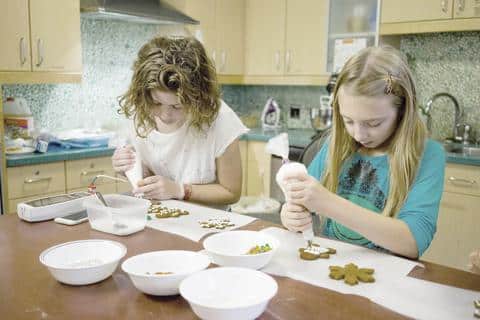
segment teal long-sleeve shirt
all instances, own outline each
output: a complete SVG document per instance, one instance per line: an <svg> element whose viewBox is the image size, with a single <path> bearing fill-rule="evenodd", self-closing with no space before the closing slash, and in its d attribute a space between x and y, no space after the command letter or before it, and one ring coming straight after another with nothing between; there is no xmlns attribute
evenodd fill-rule
<svg viewBox="0 0 480 320"><path fill-rule="evenodd" d="M445 154L441 145L433 140L427 140L416 178L408 193L407 199L396 217L406 223L415 239L420 257L429 246L436 231L436 227L440 202L443 190L445 165ZM337 191L338 195L362 207L378 213L382 213L389 191L390 169L387 155L375 156L368 156L355 153L342 165ZM322 232L329 237L365 246L371 248L379 248L378 246L361 235L333 220L328 218ZM328 143L325 143L309 166L308 173L312 176L320 180L325 169L326 159L328 152Z"/></svg>

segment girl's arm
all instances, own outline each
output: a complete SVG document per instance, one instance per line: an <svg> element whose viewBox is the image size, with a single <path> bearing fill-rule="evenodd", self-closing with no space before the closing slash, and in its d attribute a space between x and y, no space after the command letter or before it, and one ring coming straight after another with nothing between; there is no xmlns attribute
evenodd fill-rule
<svg viewBox="0 0 480 320"><path fill-rule="evenodd" d="M329 191L324 187L313 177L306 175L296 176L296 181L288 185L288 190L292 203L306 207L309 211L320 213L359 233L377 245L382 247L396 254L411 258L418 258L418 248L414 237L406 223L401 220L387 217L362 207Z"/></svg>
<svg viewBox="0 0 480 320"><path fill-rule="evenodd" d="M227 147L225 151L220 157L216 159L217 177L217 181L214 183L201 185L201 184L192 185L191 195L189 200L195 202L210 204L218 204L223 205L235 203L239 200L241 194L242 182L242 166L238 139L236 139Z"/></svg>
<svg viewBox="0 0 480 320"><path fill-rule="evenodd" d="M328 213L328 216L345 226L359 233L377 245L382 247L392 252L406 257L415 259L418 258L418 248L414 237L407 225L404 221L388 217L382 215L359 206L335 194L329 192L325 189L325 201L316 212L321 212Z"/></svg>

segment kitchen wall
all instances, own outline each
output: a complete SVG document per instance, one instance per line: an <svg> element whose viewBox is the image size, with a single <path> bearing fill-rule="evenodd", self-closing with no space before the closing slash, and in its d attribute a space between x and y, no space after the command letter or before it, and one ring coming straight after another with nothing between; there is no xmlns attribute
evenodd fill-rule
<svg viewBox="0 0 480 320"><path fill-rule="evenodd" d="M32 110L37 126L52 130L72 128L101 126L113 129L124 126L124 119L116 113L118 108L117 97L126 90L131 76L131 66L137 52L141 45L158 33L181 33L182 30L156 26L114 21L91 20L82 18L81 24L83 55L83 80L81 84L3 85L3 98L10 96L22 96L26 98ZM480 133L480 32L463 32L405 36L401 42L401 50L406 53L417 81L419 102L424 104L428 98L436 92L447 91L456 96L467 114L466 118ZM326 93L325 88L318 86L250 86L224 85L223 90L224 100L241 115L255 115L259 117L268 97L274 97L279 103L283 111L283 123L287 124L289 107L293 105L306 109L301 114L303 120L297 121L296 126L308 127L308 108L319 106L319 96ZM453 110L446 99L438 99L433 108L435 136L440 138L450 135L453 116Z"/></svg>

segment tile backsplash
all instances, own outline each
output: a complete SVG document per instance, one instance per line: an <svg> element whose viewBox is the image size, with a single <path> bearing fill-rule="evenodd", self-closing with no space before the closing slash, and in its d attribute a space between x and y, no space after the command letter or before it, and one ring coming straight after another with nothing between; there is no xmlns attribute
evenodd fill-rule
<svg viewBox="0 0 480 320"><path fill-rule="evenodd" d="M130 81L132 63L140 46L158 33L182 33L183 29L175 29L144 24L134 24L125 22L87 19L81 18L83 61L83 82L79 84L3 85L3 98L10 96L21 96L27 99L38 127L53 130L81 127L101 126L113 129L123 126L124 122L123 116L117 114L118 105L117 97L125 91ZM480 133L480 32L459 32L404 36L401 41L401 49L406 55L416 78L419 104L425 104L429 97L438 92L445 91L455 95L465 112L464 120ZM282 110L282 124L298 127L309 127L308 113L310 108L319 106L320 95L328 94L323 86L279 86L223 85L222 90L224 100L241 116L249 115L259 118L265 103L269 97L275 97ZM432 113L433 119L434 137L443 138L450 135L453 124L453 109L447 100L442 98L435 102ZM298 108L299 119L291 119L291 107Z"/></svg>

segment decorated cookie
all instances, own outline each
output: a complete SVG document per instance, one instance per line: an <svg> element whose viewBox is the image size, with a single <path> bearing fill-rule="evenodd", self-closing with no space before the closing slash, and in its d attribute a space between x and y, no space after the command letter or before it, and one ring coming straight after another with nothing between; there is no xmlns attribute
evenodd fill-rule
<svg viewBox="0 0 480 320"><path fill-rule="evenodd" d="M226 229L225 228L234 226L236 225L229 220L231 219L225 218L212 218L205 221L199 221L200 226L203 228Z"/></svg>
<svg viewBox="0 0 480 320"><path fill-rule="evenodd" d="M359 281L364 282L374 282L375 280L372 274L374 273L374 269L370 268L357 268L359 267L351 262L343 267L339 266L329 266L330 272L329 277L333 279L338 280L344 279L344 282L350 285L356 285Z"/></svg>
<svg viewBox="0 0 480 320"><path fill-rule="evenodd" d="M326 248L322 247L317 244L312 244L312 246L311 247L303 248L299 248L299 250L300 258L304 260L315 260L320 258L327 259L330 257L330 254L335 254L336 250L332 248Z"/></svg>
<svg viewBox="0 0 480 320"><path fill-rule="evenodd" d="M165 218L178 217L182 215L188 215L189 213L188 211L179 209L177 208L170 208L164 207L159 204L153 204L148 208L148 213L153 214L155 214L156 219L157 218Z"/></svg>

